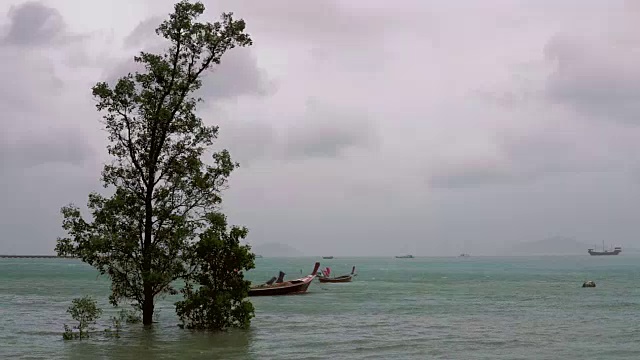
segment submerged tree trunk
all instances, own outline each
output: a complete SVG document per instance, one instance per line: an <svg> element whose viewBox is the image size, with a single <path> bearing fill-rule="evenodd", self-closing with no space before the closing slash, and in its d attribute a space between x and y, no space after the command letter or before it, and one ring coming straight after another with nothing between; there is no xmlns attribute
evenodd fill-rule
<svg viewBox="0 0 640 360"><path fill-rule="evenodd" d="M152 267L152 263L151 259L153 254L152 249L153 213L153 181L155 181L154 176L150 175L147 186L145 201L145 230L143 248L143 297L143 325L147 326L152 324L153 320L154 302L154 292L153 285L151 281ZM153 166L149 170L149 174L153 174Z"/></svg>
<svg viewBox="0 0 640 360"><path fill-rule="evenodd" d="M143 325L147 326L152 324L153 320L154 306L154 299L153 292L151 286L145 283L144 288L144 300L142 312L143 314Z"/></svg>

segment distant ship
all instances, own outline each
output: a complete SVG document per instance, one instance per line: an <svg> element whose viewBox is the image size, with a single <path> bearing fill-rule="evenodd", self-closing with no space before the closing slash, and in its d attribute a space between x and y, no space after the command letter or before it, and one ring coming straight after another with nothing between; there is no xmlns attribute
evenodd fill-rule
<svg viewBox="0 0 640 360"><path fill-rule="evenodd" d="M622 250L621 247L616 247L615 246L613 250L605 250L604 244L604 240L603 242L602 251L596 251L595 249L595 245L593 249L588 249L588 253L592 256L611 255L616 255L620 254Z"/></svg>
<svg viewBox="0 0 640 360"><path fill-rule="evenodd" d="M321 258L326 259L332 259L335 257L331 256L324 256Z"/></svg>
<svg viewBox="0 0 640 360"><path fill-rule="evenodd" d="M413 255L409 255L411 254L407 255L395 256L395 258L414 258Z"/></svg>
<svg viewBox="0 0 640 360"><path fill-rule="evenodd" d="M458 256L460 257L470 257L470 255L466 253L463 253Z"/></svg>
<svg viewBox="0 0 640 360"><path fill-rule="evenodd" d="M263 258L263 256L259 254L257 254L256 253L255 258Z"/></svg>

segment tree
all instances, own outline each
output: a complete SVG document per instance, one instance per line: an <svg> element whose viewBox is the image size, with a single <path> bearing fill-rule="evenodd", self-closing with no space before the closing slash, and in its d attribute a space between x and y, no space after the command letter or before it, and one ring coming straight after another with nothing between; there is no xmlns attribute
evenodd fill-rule
<svg viewBox="0 0 640 360"><path fill-rule="evenodd" d="M63 226L69 236L57 239L57 254L77 256L111 278L110 302L115 306L126 299L141 309L144 325L151 325L156 295L178 293L171 284L177 279L188 277L198 270L192 258L193 250L210 224L211 214L219 212L220 193L226 186L229 175L237 167L226 150L214 153L212 165L202 161L204 153L217 139L218 127L205 125L195 112L199 99L193 95L201 86L201 79L205 71L220 63L223 54L234 47L243 47L252 45L243 20L235 20L232 13L223 13L220 21L210 24L195 21L205 10L203 3L184 0L176 4L173 13L156 29L156 33L168 41L168 50L163 54L141 53L133 60L144 65L145 71L121 77L113 88L103 81L92 88L110 142L107 149L113 161L104 166L101 177L104 187L115 189L110 198L97 193L89 194L88 207L92 217L91 221L85 221L79 208L72 204L62 208Z"/></svg>
<svg viewBox="0 0 640 360"><path fill-rule="evenodd" d="M76 337L80 339L88 337L88 330L90 330L91 325L95 324L97 319L99 319L102 314L102 310L97 305L96 300L88 296L83 296L85 297L73 299L72 304L67 310L67 311L78 324L72 328L78 330L77 334L73 333L72 329L65 324L64 329L63 337L66 341Z"/></svg>
<svg viewBox="0 0 640 360"><path fill-rule="evenodd" d="M222 214L209 214L210 227L200 236L200 241L196 244L193 259L196 262L192 265L200 270L187 279L185 287L181 290L186 299L176 303L177 313L182 322L182 326L189 329L202 330L221 330L231 327L247 328L254 313L254 309L251 303L246 300L251 282L244 280L241 269L252 269L254 265L255 255L251 253L248 245L241 246L239 241L247 236L247 229L235 226L228 230L226 217ZM199 287L194 290L194 283Z"/></svg>

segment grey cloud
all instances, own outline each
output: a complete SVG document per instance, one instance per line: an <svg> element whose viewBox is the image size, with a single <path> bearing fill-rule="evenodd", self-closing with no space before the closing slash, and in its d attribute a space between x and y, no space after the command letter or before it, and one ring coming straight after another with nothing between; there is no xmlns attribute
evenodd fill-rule
<svg viewBox="0 0 640 360"><path fill-rule="evenodd" d="M247 0L226 0L221 6L236 12L240 16L246 19L250 29L257 29L260 33L267 32L280 36L309 41L310 40L319 45L332 45L338 43L350 43L354 46L358 46L362 43L351 43L355 39L364 40L374 38L384 33L384 25L389 23L383 12L351 11L341 7L337 1L331 0L308 3L291 0L283 0L267 2L258 2Z"/></svg>
<svg viewBox="0 0 640 360"><path fill-rule="evenodd" d="M124 45L127 47L131 47L138 48L143 47L152 46L159 40L155 32L156 28L161 24L164 18L159 16L154 16L146 19L139 23L132 31L124 40Z"/></svg>
<svg viewBox="0 0 640 360"><path fill-rule="evenodd" d="M29 46L34 46L51 45L62 37L65 33L66 24L58 11L39 2L30 1L11 8L8 14L10 21L9 31L2 41L7 44Z"/></svg>
<svg viewBox="0 0 640 360"><path fill-rule="evenodd" d="M85 89L77 90L65 75L65 71L72 71L68 59L77 58L84 44L76 40L83 38L68 32L64 20L56 10L39 3L30 2L12 8L9 12L9 28L0 41L0 78L0 107L2 111L0 126L3 130L0 134L0 194L0 238L4 247L2 253L53 253L54 239L60 230L59 207L70 201L86 202L86 194L99 176L99 172L94 172L91 181L81 171L97 157L87 133L81 129L88 116L83 105ZM83 191L82 199L78 199L78 191Z"/></svg>
<svg viewBox="0 0 640 360"><path fill-rule="evenodd" d="M446 163L432 171L429 182L432 187L450 188L485 186L495 184L522 184L536 182L544 178L573 174L589 174L609 172L624 172L635 165L628 155L640 150L628 137L638 133L636 126L640 123L640 106L637 99L640 94L640 71L636 64L640 62L640 55L635 50L640 44L640 36L617 26L614 30L599 31L597 35L587 34L569 35L573 32L553 36L547 43L543 51L546 75L542 76L536 66L512 71L513 78L502 88L477 90L471 94L485 101L486 107L493 106L499 109L496 115L503 118L502 130L493 135L492 142L496 147L497 157L494 162L476 162L473 154L468 154L466 160L454 166ZM530 81L531 77L542 81Z"/></svg>
<svg viewBox="0 0 640 360"><path fill-rule="evenodd" d="M334 66L345 71L379 71L387 62L387 57L380 55L389 51L384 42L394 37L393 31L402 26L394 17L386 12L367 7L353 8L343 2L333 0L319 1L309 3L292 0L261 2L245 0L225 0L220 7L234 12L247 21L249 33L255 33L257 39L280 42L294 51L300 49L307 52L315 62Z"/></svg>
<svg viewBox="0 0 640 360"><path fill-rule="evenodd" d="M3 109L0 124L4 130L0 137L0 165L5 171L0 175L5 176L14 171L19 172L23 169L49 163L65 163L77 165L93 154L91 147L76 129L66 127L60 124L56 125L56 115L60 114L57 103L65 99L59 95L65 91L64 83L58 73L53 59L58 53L46 53L41 50L59 39L59 36L72 36L64 31L65 23L58 11L35 2L29 2L10 9L9 14L11 22L9 31L0 47L0 60L3 65L0 69L0 105ZM59 52L64 53L62 46Z"/></svg>
<svg viewBox="0 0 640 360"><path fill-rule="evenodd" d="M640 54L636 50L640 43L640 37L632 43L628 38L623 41L610 36L596 37L583 37L555 36L547 45L545 52L547 59L555 64L555 71L549 76L545 94L551 102L565 105L590 118L605 121L616 121L626 123L640 124L640 103L637 99L640 95Z"/></svg>
<svg viewBox="0 0 640 360"><path fill-rule="evenodd" d="M503 136L500 140L501 149L518 172L530 179L543 175L566 173L576 173L600 171L608 170L610 164L600 151L601 144L589 143L590 139L581 139L575 138L575 134L569 133L563 133L561 128L538 132L529 131L528 133L508 136Z"/></svg>
<svg viewBox="0 0 640 360"><path fill-rule="evenodd" d="M203 117L208 123L210 118L221 128L216 148L228 148L234 158L244 166L250 166L261 160L292 162L313 158L337 158L347 154L351 150L372 150L379 142L376 124L373 120L361 112L354 109L344 108L310 100L302 113L276 118L268 113L261 113L262 109L255 109L246 114L235 112L230 117L222 107L215 106L206 108ZM277 129L273 126L277 123L283 124Z"/></svg>
<svg viewBox="0 0 640 360"><path fill-rule="evenodd" d="M74 130L62 130L57 132L51 132L46 134L36 133L29 133L19 137L15 137L11 139L0 139L0 166L5 169L23 169L48 164L60 163L79 166L83 165L85 161L94 157L94 153L90 145Z"/></svg>
<svg viewBox="0 0 640 360"><path fill-rule="evenodd" d="M274 147L277 143L277 135L274 130L270 125L263 122L249 120L239 121L227 121L220 122L219 139L214 147L228 149L234 161L239 162L242 167L251 167L255 161L261 160L273 156L273 151Z"/></svg>
<svg viewBox="0 0 640 360"><path fill-rule="evenodd" d="M231 10L244 19L257 44L247 53L228 53L229 60L209 77L205 88L215 97L199 109L206 122L220 125L220 140L215 146L227 148L243 166L234 175L224 205L234 223L249 225L251 243L283 242L313 255L331 248L346 255L386 255L410 251L416 255L453 255L464 252L489 254L524 237L534 239L554 234L575 234L582 243L602 238L632 239L637 229L637 188L619 169L632 169L640 128L620 122L632 123L628 114L629 97L608 95L620 88L634 91L620 74L605 82L609 69L629 70L627 77L637 75L626 62L638 59L630 51L637 33L637 20L625 34L590 35L618 24L607 17L614 6L607 2L502 1L470 7L456 3L413 1L398 3L378 0L357 3L346 1L287 2L211 1L206 17L215 21L220 10ZM0 50L8 85L0 84L0 106L11 106L11 114L3 113L12 134L32 134L27 143L4 142L0 151L10 148L12 165L50 162L27 169L2 167L0 197L7 200L0 209L0 235L4 252L49 252L60 227L58 208L69 201L85 203L87 192L98 189L99 164L73 157L82 149L70 145L58 152L46 142L60 145L81 135L46 135L54 124L78 125L89 117L75 106L91 107L86 84L76 91L78 76L64 76L64 66L36 67L45 57L41 48L12 46ZM129 58L104 71L114 78L128 71L134 51L154 48L156 18L140 24L123 44ZM95 22L95 27L124 28L134 16L142 19L156 12L164 17L174 1L148 1L148 14L136 3L139 13ZM242 78L260 64L279 76L275 95L271 84ZM532 86L519 84L510 73L514 64L539 63L547 56L538 70L522 69ZM108 45L95 42L96 53L106 54L104 62L123 56ZM540 50L549 36L561 29L581 36L555 38L543 54ZM310 95L322 96L323 102L305 110L303 102ZM30 155L28 151L39 148L59 156ZM590 121L612 113L619 121ZM29 48L38 51L9 55L6 49L16 51ZM373 71L372 63L384 63L384 71ZM610 93L597 93L596 85L609 87ZM52 110L54 102L74 109ZM480 84L486 90L466 96ZM76 23L93 26L90 17ZM47 51L60 52L60 46L47 46ZM226 83L236 79L254 86ZM53 74L66 85L57 88ZM479 96L485 98L458 112ZM592 98L582 100L586 86ZM74 17L104 15L72 13ZM363 66L368 74L353 74ZM575 31L576 22L588 31ZM69 97L60 101L60 94L69 91ZM373 111L374 118L360 109ZM60 164L65 157L71 165ZM425 190L426 176L431 188Z"/></svg>
<svg viewBox="0 0 640 360"><path fill-rule="evenodd" d="M564 175L591 174L613 172L624 172L634 165L634 160L628 155L638 149L631 139L637 132L623 136L620 129L601 129L599 134L593 127L582 127L575 125L557 126L524 129L496 134L493 139L497 153L489 157L475 156L469 153L462 161L452 162L443 161L429 174L429 185L434 188L468 188L499 185L520 185L537 182L543 179ZM614 144L611 139L618 138L618 142Z"/></svg>
<svg viewBox="0 0 640 360"><path fill-rule="evenodd" d="M449 166L443 169L439 169L431 174L428 179L428 183L431 188L440 189L454 189L483 186L508 184L521 179L504 167L499 164L493 164L475 163L470 161L457 166Z"/></svg>
<svg viewBox="0 0 640 360"><path fill-rule="evenodd" d="M248 95L257 96L267 96L271 94L275 91L275 84L268 79L266 72L258 67L257 63L257 59L250 49L244 48L230 50L223 58L220 65L213 69L212 73L206 74L206 78L200 91L200 95L211 100L231 98Z"/></svg>
<svg viewBox="0 0 640 360"><path fill-rule="evenodd" d="M0 69L0 77L4 80L0 82L0 102L6 109L21 108L29 110L33 110L36 104L40 101L42 96L53 96L63 88L63 82L56 73L53 65L50 60L26 50L0 47L0 61L3 65ZM6 122L20 122L20 118L10 118L10 114L5 112L2 117Z"/></svg>
<svg viewBox="0 0 640 360"><path fill-rule="evenodd" d="M349 109L333 108L329 105L310 101L303 117L295 121L285 134L284 139L284 149L285 157L293 158L302 157L337 157L350 148L367 148L373 146L377 143L376 129L368 114Z"/></svg>

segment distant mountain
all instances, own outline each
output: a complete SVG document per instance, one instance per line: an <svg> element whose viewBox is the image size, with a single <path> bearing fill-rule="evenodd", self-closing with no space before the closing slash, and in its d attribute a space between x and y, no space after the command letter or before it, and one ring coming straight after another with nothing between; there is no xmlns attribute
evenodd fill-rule
<svg viewBox="0 0 640 360"><path fill-rule="evenodd" d="M586 254L588 248L593 248L593 243L591 245L577 241L574 239L566 237L553 237L545 239L529 242L519 243L504 251L504 255L575 255Z"/></svg>
<svg viewBox="0 0 640 360"><path fill-rule="evenodd" d="M252 245L252 250L255 254L264 256L265 257L294 257L303 256L303 253L296 249L288 245L279 243L266 243L264 244Z"/></svg>

